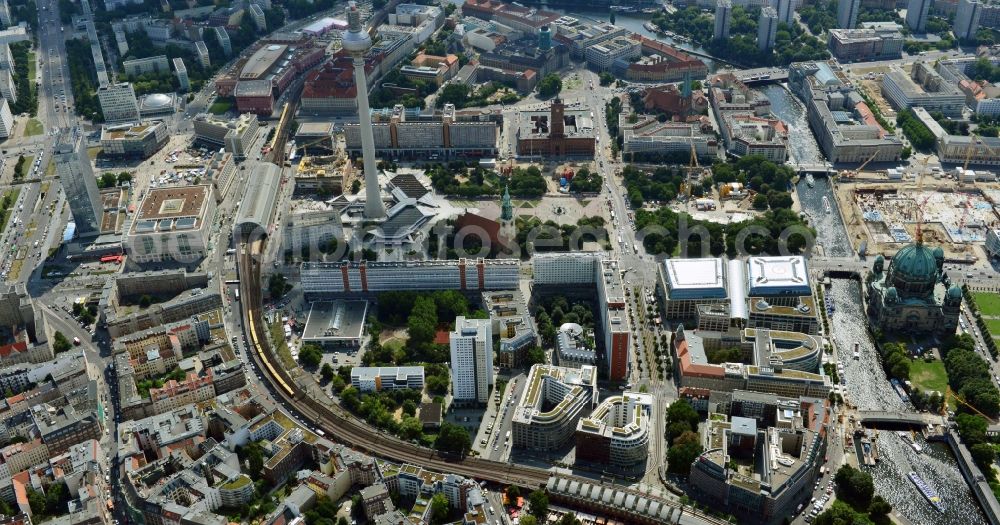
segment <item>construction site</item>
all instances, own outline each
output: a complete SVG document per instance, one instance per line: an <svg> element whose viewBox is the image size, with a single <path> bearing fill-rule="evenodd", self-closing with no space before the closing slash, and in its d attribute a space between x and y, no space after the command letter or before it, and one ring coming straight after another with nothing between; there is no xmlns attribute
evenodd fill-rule
<svg viewBox="0 0 1000 525"><path fill-rule="evenodd" d="M984 247L987 230L1000 227L1000 216L997 212L996 205L1000 196L1000 184L970 184L944 178L934 178L929 181L897 182L875 182L866 178L841 178L834 186L839 207L843 215L845 225L854 247L864 247L866 252L890 255L918 237L918 230L924 241L943 248L950 262L973 264L985 261L987 257Z"/></svg>

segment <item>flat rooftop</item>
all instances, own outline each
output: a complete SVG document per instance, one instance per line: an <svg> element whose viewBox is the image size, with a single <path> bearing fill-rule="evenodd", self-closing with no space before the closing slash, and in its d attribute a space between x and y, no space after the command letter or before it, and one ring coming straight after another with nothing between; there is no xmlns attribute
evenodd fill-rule
<svg viewBox="0 0 1000 525"><path fill-rule="evenodd" d="M140 205L136 220L199 216L209 194L210 185L196 185L192 186L163 187L151 189Z"/></svg>
<svg viewBox="0 0 1000 525"><path fill-rule="evenodd" d="M368 304L366 300L336 300L324 302L314 302L311 307L303 334L303 340L330 341L353 339L360 339L362 335Z"/></svg>
<svg viewBox="0 0 1000 525"><path fill-rule="evenodd" d="M727 298L725 268L722 258L700 258L698 259L668 259L664 261L665 278L668 289L669 298L673 300L703 298Z"/></svg>
<svg viewBox="0 0 1000 525"><path fill-rule="evenodd" d="M590 109L582 107L582 103L577 102L570 104L566 104L563 116L564 134L568 137L594 137L594 122L590 115ZM547 138L551 130L551 110L548 106L543 109L521 111L519 117L519 138Z"/></svg>
<svg viewBox="0 0 1000 525"><path fill-rule="evenodd" d="M105 128L102 133L102 140L118 140L126 138L142 137L148 130L152 130L155 126L159 124L158 121L146 124L142 124L131 126L125 126L110 128Z"/></svg>
<svg viewBox="0 0 1000 525"><path fill-rule="evenodd" d="M812 291L809 279L807 264L803 256L779 256L777 257L749 257L747 264L748 291L751 296L786 295L811 295Z"/></svg>

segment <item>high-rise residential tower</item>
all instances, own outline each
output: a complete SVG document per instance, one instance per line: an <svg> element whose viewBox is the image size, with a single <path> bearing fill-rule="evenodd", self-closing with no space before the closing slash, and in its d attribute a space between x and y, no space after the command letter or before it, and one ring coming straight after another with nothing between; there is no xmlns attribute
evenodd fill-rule
<svg viewBox="0 0 1000 525"><path fill-rule="evenodd" d="M778 21L778 13L772 6L762 8L758 22L758 49L762 51L771 50L774 46Z"/></svg>
<svg viewBox="0 0 1000 525"><path fill-rule="evenodd" d="M932 0L909 0L907 6L906 25L913 31L917 33L924 33L926 30L926 24L929 10Z"/></svg>
<svg viewBox="0 0 1000 525"><path fill-rule="evenodd" d="M718 0L715 11L715 25L713 39L725 39L729 37L732 13L732 4L731 0Z"/></svg>
<svg viewBox="0 0 1000 525"><path fill-rule="evenodd" d="M368 96L368 89L365 68L365 54L373 47L370 35L362 26L358 7L352 0L348 8L348 17L349 29L342 37L342 47L352 55L357 93L356 97L359 114L359 122L361 135L366 195L364 215L366 219L382 219L387 215L382 201L375 159L375 150Z"/></svg>
<svg viewBox="0 0 1000 525"><path fill-rule="evenodd" d="M953 28L956 37L960 40L966 40L975 38L979 25L982 12L982 4L976 0L959 0Z"/></svg>
<svg viewBox="0 0 1000 525"><path fill-rule="evenodd" d="M838 24L838 28L847 29L853 29L856 25L860 7L860 0L840 0L838 6L838 13L837 18Z"/></svg>
<svg viewBox="0 0 1000 525"><path fill-rule="evenodd" d="M458 402L485 404L489 401L490 388L493 383L493 350L491 321L487 319L468 319L460 315L455 321L455 330L449 334L453 398Z"/></svg>

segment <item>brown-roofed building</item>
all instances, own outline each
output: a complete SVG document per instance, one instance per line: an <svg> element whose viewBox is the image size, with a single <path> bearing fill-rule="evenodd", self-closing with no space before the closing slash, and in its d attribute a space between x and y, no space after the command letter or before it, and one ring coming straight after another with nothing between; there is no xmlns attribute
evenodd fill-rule
<svg viewBox="0 0 1000 525"><path fill-rule="evenodd" d="M421 403L419 410L419 418L423 426L424 430L432 429L436 429L440 427L442 419L442 407L441 403L432 403Z"/></svg>
<svg viewBox="0 0 1000 525"><path fill-rule="evenodd" d="M214 216L216 206L215 199L211 197L211 185L195 185L191 186L163 187L151 189L143 200L127 235L126 248L132 261L140 264L168 260L183 262L193 262L205 256L210 230L210 222Z"/></svg>

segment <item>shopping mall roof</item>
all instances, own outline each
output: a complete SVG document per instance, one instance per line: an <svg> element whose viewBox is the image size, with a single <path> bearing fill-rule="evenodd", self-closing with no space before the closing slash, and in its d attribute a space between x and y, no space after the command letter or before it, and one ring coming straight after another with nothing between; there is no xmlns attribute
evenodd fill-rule
<svg viewBox="0 0 1000 525"><path fill-rule="evenodd" d="M750 296L801 295L812 295L806 260L801 256L779 256L777 257L752 257L747 260L747 268L748 288Z"/></svg>
<svg viewBox="0 0 1000 525"><path fill-rule="evenodd" d="M278 44L269 44L261 47L247 60L240 74L240 79L245 79L249 80L263 78L282 57L288 48L288 45Z"/></svg>
<svg viewBox="0 0 1000 525"><path fill-rule="evenodd" d="M723 260L719 258L701 258L697 259L668 259L664 261L664 275L669 300L699 299L716 298L722 299L727 297L725 267Z"/></svg>

